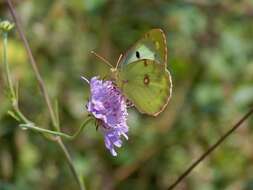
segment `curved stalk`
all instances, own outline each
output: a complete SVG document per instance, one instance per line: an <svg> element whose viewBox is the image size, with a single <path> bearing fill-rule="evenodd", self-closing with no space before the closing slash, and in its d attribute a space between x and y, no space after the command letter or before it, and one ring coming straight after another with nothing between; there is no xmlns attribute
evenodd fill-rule
<svg viewBox="0 0 253 190"><path fill-rule="evenodd" d="M74 139L79 135L80 135L80 134L85 127L92 119L93 118L87 118L84 122L79 128L78 131L77 131L72 135L68 135L68 134L57 131L54 131L43 128L37 126L36 127L34 123L31 123L33 122L23 124L19 124L20 127L24 129L29 129L34 131L37 132L45 134L55 135L61 137L65 138L69 140L73 140Z"/></svg>

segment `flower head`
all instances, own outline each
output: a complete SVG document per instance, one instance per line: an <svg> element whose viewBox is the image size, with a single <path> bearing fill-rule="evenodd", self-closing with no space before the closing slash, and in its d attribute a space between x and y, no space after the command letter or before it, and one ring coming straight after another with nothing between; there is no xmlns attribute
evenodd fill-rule
<svg viewBox="0 0 253 190"><path fill-rule="evenodd" d="M99 80L98 77L93 77L90 81L91 94L90 99L87 105L87 110L98 120L100 125L99 129L101 130L104 135L104 139L106 148L109 149L112 155L116 156L117 154L114 148L117 147L121 147L122 144L121 135L128 139L127 133L128 131L128 127L126 122L127 118L127 110L126 101L120 90L114 85L112 81L107 81Z"/></svg>

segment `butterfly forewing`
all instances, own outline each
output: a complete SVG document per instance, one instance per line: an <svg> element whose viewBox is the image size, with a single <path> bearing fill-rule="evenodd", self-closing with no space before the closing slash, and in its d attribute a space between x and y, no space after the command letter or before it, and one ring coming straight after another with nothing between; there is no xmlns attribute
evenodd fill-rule
<svg viewBox="0 0 253 190"><path fill-rule="evenodd" d="M131 63L124 66L123 69L119 70L119 73L117 81L118 85L121 89L124 94L135 106L140 112L155 116L159 114L166 106L170 98L171 94L172 84L170 74L164 67L162 64L158 64L155 60L143 59Z"/></svg>
<svg viewBox="0 0 253 190"><path fill-rule="evenodd" d="M131 63L138 60L145 59L153 60L157 63L163 64L166 69L167 61L167 51L166 38L164 32L160 29L152 29L143 36L145 37L142 38L131 48L129 50L123 57L121 61L121 65L122 67L127 64Z"/></svg>

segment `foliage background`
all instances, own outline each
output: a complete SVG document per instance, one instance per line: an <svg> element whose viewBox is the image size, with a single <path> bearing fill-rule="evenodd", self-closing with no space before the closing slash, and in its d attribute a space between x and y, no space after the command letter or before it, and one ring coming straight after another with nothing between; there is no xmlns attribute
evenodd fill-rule
<svg viewBox="0 0 253 190"><path fill-rule="evenodd" d="M150 29L156 27L162 28L167 36L169 52L168 67L172 74L174 83L173 96L166 110L159 117L153 118L142 115L134 109L129 110L128 124L130 128L129 141L124 143L124 147L118 150L119 156L115 159L105 149L102 136L93 125L88 126L79 138L67 144L78 170L83 176L88 189L165 189L201 154L240 118L249 108L253 101L253 0L172 0L168 1L158 0L90 0L54 1L16 0L15 3L34 54L51 96L59 101L63 131L70 133L75 131L87 114L84 106L89 96L89 87L80 80L80 74L89 78L95 75L105 76L109 68L89 53L93 49L115 64L119 55ZM6 114L10 106L4 92L5 86L1 63L0 88L0 190L60 189L64 190L77 189L76 183L73 178L61 152L57 146L34 132L21 130L15 121ZM198 190L249 190L253 189L253 136L252 119L247 122L183 181L177 189ZM19 82L20 89L21 107L28 117L45 127L49 127L49 116L30 67L23 45L14 31L9 38L9 57L13 78ZM4 2L0 0L0 18L11 18ZM2 54L2 40L0 45Z"/></svg>

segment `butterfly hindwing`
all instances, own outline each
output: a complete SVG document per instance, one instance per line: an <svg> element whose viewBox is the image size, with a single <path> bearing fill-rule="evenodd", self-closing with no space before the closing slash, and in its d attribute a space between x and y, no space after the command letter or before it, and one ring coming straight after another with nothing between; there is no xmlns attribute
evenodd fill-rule
<svg viewBox="0 0 253 190"><path fill-rule="evenodd" d="M158 64L155 60L143 59L141 60L135 61L126 65L121 69L119 71L117 82L123 93L135 106L140 112L155 116L159 114L166 106L170 98L171 94L171 90L172 86L170 73L166 70L162 64Z"/></svg>
<svg viewBox="0 0 253 190"><path fill-rule="evenodd" d="M157 64L158 63L163 64L166 68L167 60L167 51L166 38L164 32L160 29L152 29L143 36L145 37L142 38L131 48L129 50L123 57L121 61L121 63L122 67L127 64L131 63L138 60L144 59L155 60Z"/></svg>

